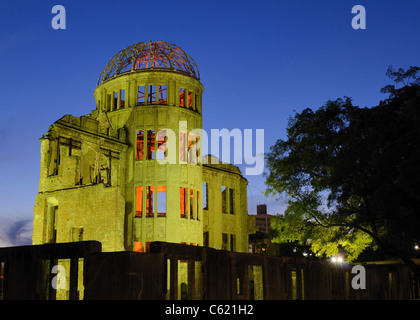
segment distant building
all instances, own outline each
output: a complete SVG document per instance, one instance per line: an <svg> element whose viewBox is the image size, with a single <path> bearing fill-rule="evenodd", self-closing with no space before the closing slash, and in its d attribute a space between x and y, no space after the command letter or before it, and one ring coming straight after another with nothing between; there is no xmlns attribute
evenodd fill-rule
<svg viewBox="0 0 420 320"><path fill-rule="evenodd" d="M256 232L249 235L249 241L248 252L250 253L268 255L278 255L279 251L278 248L278 244L272 243L270 234L271 228L270 219L276 215L267 214L267 204L258 204L257 207L257 213L254 217L255 222L254 225Z"/></svg>
<svg viewBox="0 0 420 320"><path fill-rule="evenodd" d="M267 205L265 204L260 204L258 205L257 206L257 214L255 217L255 227L260 231L264 233L269 233L271 230L270 219L275 216L267 213Z"/></svg>

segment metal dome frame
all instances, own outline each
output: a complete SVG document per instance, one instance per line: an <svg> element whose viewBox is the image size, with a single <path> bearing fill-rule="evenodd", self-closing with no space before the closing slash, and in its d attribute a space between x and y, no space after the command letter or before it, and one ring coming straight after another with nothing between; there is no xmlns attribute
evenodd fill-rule
<svg viewBox="0 0 420 320"><path fill-rule="evenodd" d="M102 71L98 80L98 85L117 75L131 71L145 69L166 69L175 70L186 74L198 80L200 79L199 69L193 59L178 46L164 41L158 41L154 42L150 41L149 43L140 42L132 45L120 51L112 57L112 58Z"/></svg>

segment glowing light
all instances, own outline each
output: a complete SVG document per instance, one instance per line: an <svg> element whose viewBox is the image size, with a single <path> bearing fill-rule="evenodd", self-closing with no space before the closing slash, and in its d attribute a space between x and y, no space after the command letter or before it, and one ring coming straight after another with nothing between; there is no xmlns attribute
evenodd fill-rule
<svg viewBox="0 0 420 320"><path fill-rule="evenodd" d="M341 256L333 256L335 257L331 257L331 262L334 263L340 264L344 262L344 258Z"/></svg>

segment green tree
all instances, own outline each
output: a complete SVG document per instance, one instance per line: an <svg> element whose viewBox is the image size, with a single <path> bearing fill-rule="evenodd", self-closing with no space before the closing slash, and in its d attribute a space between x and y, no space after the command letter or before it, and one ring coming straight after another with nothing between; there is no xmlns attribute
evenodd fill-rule
<svg viewBox="0 0 420 320"><path fill-rule="evenodd" d="M268 194L287 195L288 206L284 214L274 219L275 241L281 243L297 241L302 244L310 244L311 250L317 254L329 256L337 254L339 244L345 249L348 260L354 260L367 247L379 248L391 256L400 258L417 272L416 266L411 259L414 245L420 241L420 101L420 68L410 67L407 71L388 67L387 75L402 87L397 89L393 84L381 90L390 96L373 108L361 108L352 105L351 99L347 97L328 102L316 111L308 108L288 120L287 139L277 141L266 156L268 173L265 173Z"/></svg>

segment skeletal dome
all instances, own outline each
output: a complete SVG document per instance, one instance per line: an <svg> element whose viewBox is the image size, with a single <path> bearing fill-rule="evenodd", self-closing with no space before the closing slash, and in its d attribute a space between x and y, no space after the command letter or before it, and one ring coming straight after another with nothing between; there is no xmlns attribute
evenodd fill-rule
<svg viewBox="0 0 420 320"><path fill-rule="evenodd" d="M115 76L129 72L156 69L167 69L186 74L198 80L200 79L199 71L197 66L193 59L178 46L162 41L151 42L147 43L140 42L130 46L120 51L112 57L112 58L102 71L98 80L98 85L106 81Z"/></svg>

